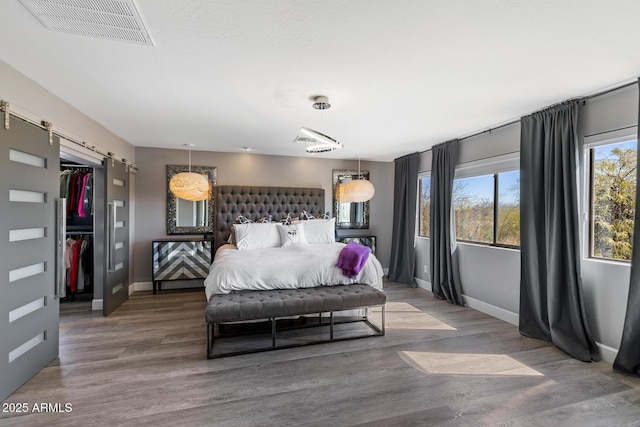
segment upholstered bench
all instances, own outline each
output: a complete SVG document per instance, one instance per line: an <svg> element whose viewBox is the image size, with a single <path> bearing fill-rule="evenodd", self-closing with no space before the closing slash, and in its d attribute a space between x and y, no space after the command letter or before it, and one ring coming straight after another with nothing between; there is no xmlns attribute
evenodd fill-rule
<svg viewBox="0 0 640 427"><path fill-rule="evenodd" d="M326 286L310 288L257 291L245 291L222 295L214 295L210 299L205 312L205 317L207 324L207 336L208 358L212 358L240 354L349 339L384 335L384 306L387 300L384 292L365 284ZM224 337L220 332L222 324L233 322L245 322L259 320L269 321L271 325L271 346L214 354L213 350L214 339ZM329 326L328 338L317 339L310 342L280 345L276 345L277 318L318 314L318 326ZM372 308L381 306L381 324L377 325L371 322L367 310L359 320L365 322L375 333L362 334L354 336L349 335L334 337L334 312L347 310ZM322 313L329 313L329 325L322 322ZM216 335L216 324L219 331Z"/></svg>

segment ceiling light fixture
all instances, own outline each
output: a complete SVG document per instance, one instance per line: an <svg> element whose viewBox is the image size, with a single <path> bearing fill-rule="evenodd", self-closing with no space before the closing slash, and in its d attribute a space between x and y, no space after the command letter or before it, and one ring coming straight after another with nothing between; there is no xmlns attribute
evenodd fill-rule
<svg viewBox="0 0 640 427"><path fill-rule="evenodd" d="M333 151L337 149L343 148L343 144L331 137L325 134L306 127L301 127L299 131L308 137L301 137L299 136L294 139L294 143L303 143L307 144L306 151L309 153L320 153ZM319 110L325 110L331 107L326 96L316 96L312 107Z"/></svg>
<svg viewBox="0 0 640 427"><path fill-rule="evenodd" d="M340 188L338 193L339 201L342 203L349 203L353 202L357 203L371 200L375 193L375 188L371 182L363 177L360 172L360 157L358 157L358 174L356 178L344 184L340 184Z"/></svg>
<svg viewBox="0 0 640 427"><path fill-rule="evenodd" d="M313 108L321 110L329 109L331 107L331 103L330 105L326 96L318 96L314 98L314 102L315 101L312 105Z"/></svg>
<svg viewBox="0 0 640 427"><path fill-rule="evenodd" d="M191 148L194 144L183 144L189 148L189 167L188 172L182 172L177 174L172 177L169 183L170 190L176 197L191 201L198 201L208 199L210 195L210 184L208 179L202 174L191 172Z"/></svg>

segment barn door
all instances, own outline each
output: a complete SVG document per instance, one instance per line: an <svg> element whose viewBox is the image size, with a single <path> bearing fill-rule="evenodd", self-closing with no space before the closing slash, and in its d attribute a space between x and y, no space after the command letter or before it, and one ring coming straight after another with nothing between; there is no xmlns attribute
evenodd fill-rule
<svg viewBox="0 0 640 427"><path fill-rule="evenodd" d="M105 253L106 265L105 269L103 313L105 317L118 307L128 298L129 276L129 189L130 185L129 176L126 165L107 159L104 168L106 187L106 212L105 217L106 223L104 229L106 235L105 242Z"/></svg>
<svg viewBox="0 0 640 427"><path fill-rule="evenodd" d="M4 119L0 123L0 401L5 399L38 372L57 357L59 336L59 298L64 296L64 268L62 251L64 247L64 201L59 201L59 138L38 127L12 116L8 130Z"/></svg>

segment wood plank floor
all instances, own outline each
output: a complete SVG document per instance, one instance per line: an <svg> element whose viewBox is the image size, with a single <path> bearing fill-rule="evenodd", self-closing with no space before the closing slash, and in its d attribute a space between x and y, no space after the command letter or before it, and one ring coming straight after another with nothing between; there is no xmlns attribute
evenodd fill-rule
<svg viewBox="0 0 640 427"><path fill-rule="evenodd" d="M640 426L640 380L613 373L609 363L579 363L548 343L521 337L516 327L476 311L436 300L429 292L387 282L387 332L384 336L211 360L206 360L206 339L204 317L205 299L202 291L164 291L158 295L136 293L107 319L89 311L62 315L60 357L12 395L4 403L27 403L29 414L0 413L0 426L321 426L441 426ZM71 413L32 413L34 403L71 404Z"/></svg>

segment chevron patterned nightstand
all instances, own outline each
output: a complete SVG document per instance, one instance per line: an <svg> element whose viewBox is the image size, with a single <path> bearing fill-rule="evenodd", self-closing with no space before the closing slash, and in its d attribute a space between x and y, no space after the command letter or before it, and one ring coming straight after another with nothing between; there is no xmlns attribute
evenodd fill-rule
<svg viewBox="0 0 640 427"><path fill-rule="evenodd" d="M153 265L152 269L153 275L153 294L156 294L156 288L161 291L161 281L176 280L204 279L208 274L212 259L212 242L208 240L158 240L153 242Z"/></svg>

